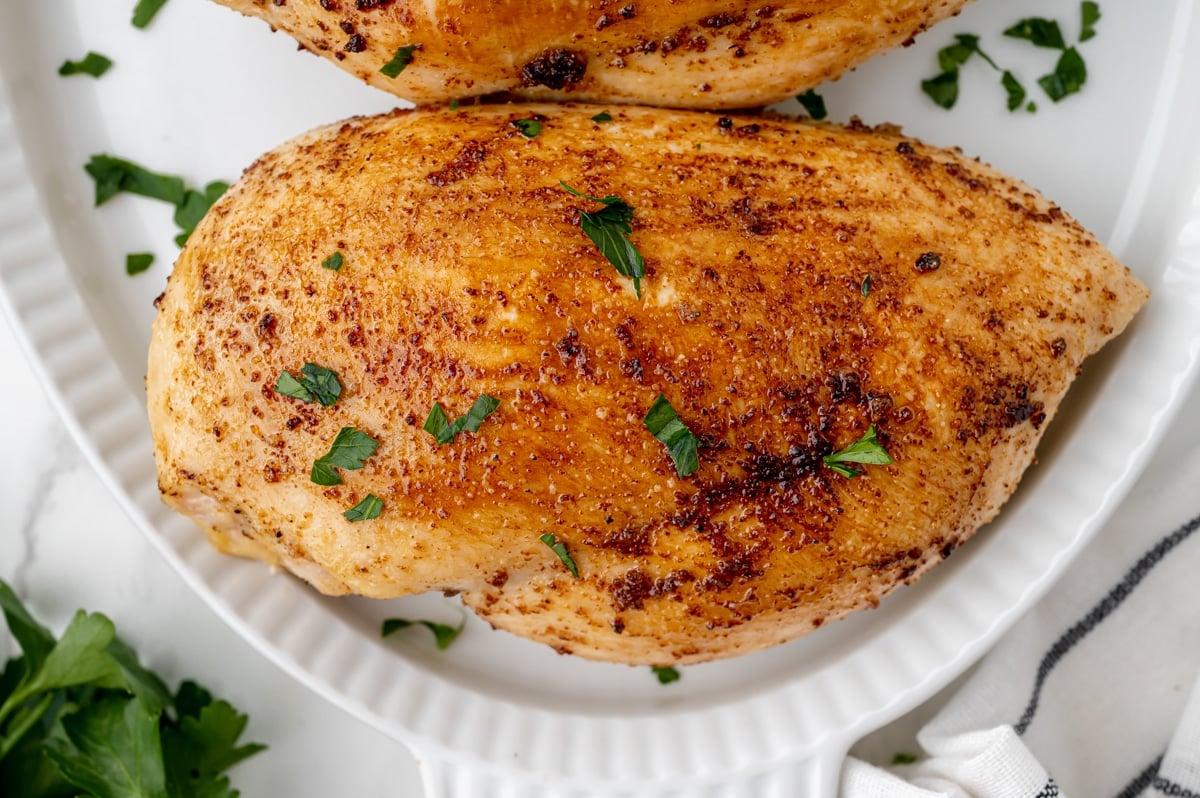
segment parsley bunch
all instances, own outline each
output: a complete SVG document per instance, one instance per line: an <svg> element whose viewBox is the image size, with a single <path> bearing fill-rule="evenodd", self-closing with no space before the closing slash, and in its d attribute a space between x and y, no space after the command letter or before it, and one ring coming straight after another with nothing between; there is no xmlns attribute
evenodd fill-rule
<svg viewBox="0 0 1200 798"><path fill-rule="evenodd" d="M238 798L224 771L265 747L254 743L237 745L248 718L192 682L184 682L173 696L158 676L142 667L132 649L116 637L114 623L102 614L78 611L59 640L32 618L8 585L0 580L0 609L24 655L8 660L0 676L0 794L44 798L68 798L82 794L102 798Z"/></svg>

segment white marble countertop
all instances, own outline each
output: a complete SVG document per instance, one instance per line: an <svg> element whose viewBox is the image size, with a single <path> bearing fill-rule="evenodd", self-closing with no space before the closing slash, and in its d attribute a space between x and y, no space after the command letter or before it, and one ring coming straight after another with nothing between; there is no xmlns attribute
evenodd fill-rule
<svg viewBox="0 0 1200 798"><path fill-rule="evenodd" d="M267 743L269 749L239 765L231 777L244 796L289 796L297 798L324 796L421 796L422 786L415 759L404 747L333 706L292 679L225 625L190 589L123 512L86 460L46 399L6 319L0 319L0 449L0 577L11 583L38 620L59 633L77 608L103 612L115 621L119 634L139 652L142 662L161 674L172 687L190 677L251 717L244 739ZM0 660L15 653L5 635L0 633Z"/></svg>

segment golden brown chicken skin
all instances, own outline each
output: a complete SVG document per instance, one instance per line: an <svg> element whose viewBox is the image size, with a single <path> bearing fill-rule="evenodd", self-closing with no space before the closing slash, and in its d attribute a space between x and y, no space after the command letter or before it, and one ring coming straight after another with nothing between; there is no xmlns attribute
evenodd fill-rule
<svg viewBox="0 0 1200 798"><path fill-rule="evenodd" d="M420 105L499 93L535 100L567 99L648 104L667 107L722 108L750 107L776 102L839 75L876 54L905 43L932 24L959 12L967 0L803 0L788 2L716 2L712 0L556 0L548 2L501 0L287 0L216 0L294 36L302 46L329 59L362 80ZM403 54L386 75L382 70L403 49Z"/></svg>
<svg viewBox="0 0 1200 798"><path fill-rule="evenodd" d="M625 107L502 105L354 119L308 133L259 159L193 233L170 278L153 331L147 388L163 498L198 522L219 549L283 566L325 593L391 597L431 590L455 591L491 624L588 658L661 665L731 656L792 639L912 581L995 515L1034 458L1034 448L1084 359L1127 325L1147 292L1088 232L1031 189L953 151L934 149L891 130L807 125L790 120ZM631 242L645 259L641 298L581 229L581 216L605 206L562 189L560 181L596 197L617 196L633 208ZM698 440L698 471L684 478L643 420L661 392ZM340 469L342 485L314 485L310 473L345 427L379 442L358 470ZM307 362L335 371L343 391L331 407L282 395L275 387L284 370L297 377ZM422 427L435 402L453 422L486 393L500 404L477 428L442 446ZM893 461L847 477L826 461L872 431ZM378 518L351 522L343 515L372 494L383 503ZM578 579L541 538L564 544ZM541 133L528 139L513 122L538 119Z"/></svg>

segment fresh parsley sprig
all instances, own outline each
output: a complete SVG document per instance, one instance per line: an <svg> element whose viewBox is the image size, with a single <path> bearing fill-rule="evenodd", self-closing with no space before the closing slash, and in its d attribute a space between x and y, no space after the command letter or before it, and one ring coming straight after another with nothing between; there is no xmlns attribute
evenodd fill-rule
<svg viewBox="0 0 1200 798"><path fill-rule="evenodd" d="M377 449L379 442L354 427L342 427L327 453L315 461L310 476L311 481L319 485L328 486L335 486L343 483L342 475L335 469L358 470L363 468L365 462Z"/></svg>
<svg viewBox="0 0 1200 798"><path fill-rule="evenodd" d="M439 446L452 442L458 434L464 431L476 433L484 420L499 407L500 400L483 393L474 403L467 413L450 422L440 403L435 403L431 409L423 426L423 430L433 435Z"/></svg>
<svg viewBox="0 0 1200 798"><path fill-rule="evenodd" d="M887 465L893 463L893 459L878 441L875 425L871 424L862 436L848 447L824 456L822 464L846 478L854 478L861 474L861 470L845 465L849 463L868 465Z"/></svg>
<svg viewBox="0 0 1200 798"><path fill-rule="evenodd" d="M78 611L58 640L29 614L9 585L0 580L0 604L9 629L23 653L7 662L0 678L0 794L52 796L86 794L102 798L129 797L204 796L231 798L237 795L224 771L265 748L258 743L238 744L248 720L226 701L216 700L206 689L186 680L173 695L159 677L139 664L135 652L117 637L114 623L102 614Z"/></svg>
<svg viewBox="0 0 1200 798"><path fill-rule="evenodd" d="M698 453L699 440L683 422L664 394L660 393L642 421L655 438L667 447L669 455L679 476L686 477L694 473L699 468Z"/></svg>
<svg viewBox="0 0 1200 798"><path fill-rule="evenodd" d="M597 197L578 191L560 179L560 186L571 194L590 201L602 203L605 207L596 212L580 212L580 225L582 230L621 275L632 278L635 292L638 299L642 298L641 281L645 274L645 263L640 253L628 238L632 231L631 223L635 209L617 195Z"/></svg>

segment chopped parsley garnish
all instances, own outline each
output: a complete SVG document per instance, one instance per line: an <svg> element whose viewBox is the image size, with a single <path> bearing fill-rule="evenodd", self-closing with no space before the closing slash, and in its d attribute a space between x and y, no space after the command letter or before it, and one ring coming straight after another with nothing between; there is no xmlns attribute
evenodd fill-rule
<svg viewBox="0 0 1200 798"><path fill-rule="evenodd" d="M1022 18L1003 32L1006 37L1026 41L1037 47L1059 51L1060 55L1053 71L1039 78L1037 83L1052 101L1057 102L1080 91L1087 79L1086 65L1078 50L1068 45L1058 21L1040 17ZM1036 102L1028 101L1025 87L1012 71L1003 69L979 47L979 36L958 34L955 43L939 51L937 57L941 74L922 82L922 91L940 106L949 110L957 102L959 69L974 55L978 55L1001 75L1001 84L1007 94L1006 106L1010 112L1022 107L1031 113L1037 110ZM1095 24L1101 19L1098 3L1086 0L1080 6L1081 24L1080 43L1096 36Z"/></svg>
<svg viewBox="0 0 1200 798"><path fill-rule="evenodd" d="M823 457L824 465L844 477L853 478L860 474L861 470L844 465L848 463L871 465L887 465L895 462L878 441L873 423L863 436L846 448Z"/></svg>
<svg viewBox="0 0 1200 798"><path fill-rule="evenodd" d="M660 684L664 685L672 683L680 680L681 675L678 669L672 666L651 666L651 669Z"/></svg>
<svg viewBox="0 0 1200 798"><path fill-rule="evenodd" d="M368 494L365 498L349 510L345 511L343 514L348 521L355 522L377 518L380 514L383 506L382 500L372 494Z"/></svg>
<svg viewBox="0 0 1200 798"><path fill-rule="evenodd" d="M958 96L958 72L956 70L942 73L933 78L922 81L921 86L923 92L939 106L945 109L950 109L956 104Z"/></svg>
<svg viewBox="0 0 1200 798"><path fill-rule="evenodd" d="M660 393L644 418L644 425L657 439L667 447L671 459L679 476L686 477L694 473L699 468L698 455L698 439L682 421L664 394Z"/></svg>
<svg viewBox="0 0 1200 798"><path fill-rule="evenodd" d="M918 757L914 754L906 752L898 752L893 756L891 764L894 766L897 765L903 765L912 764L918 761Z"/></svg>
<svg viewBox="0 0 1200 798"><path fill-rule="evenodd" d="M1079 40L1081 42L1087 41L1096 36L1095 25L1099 20L1101 16L1098 3L1086 0L1081 5L1081 32Z"/></svg>
<svg viewBox="0 0 1200 798"><path fill-rule="evenodd" d="M154 254L150 253L131 253L126 255L126 273L130 276L136 275L146 271L152 266L155 258Z"/></svg>
<svg viewBox="0 0 1200 798"><path fill-rule="evenodd" d="M936 104L946 109L952 108L957 101L959 70L973 55L977 55L995 70L1002 72L1002 82L1009 94L1010 102L1013 95L1012 84L1016 84L1023 97L1024 90L1010 72L1001 69L992 58L979 47L979 36L967 34L957 34L955 43L938 51L937 58L942 72L933 78L921 82L922 89ZM1013 111L1013 105L1008 108Z"/></svg>
<svg viewBox="0 0 1200 798"><path fill-rule="evenodd" d="M95 181L95 205L100 206L118 194L123 192L163 201L178 207L183 204L187 188L182 178L159 174L126 160L101 154L91 156L85 170Z"/></svg>
<svg viewBox="0 0 1200 798"><path fill-rule="evenodd" d="M413 59L413 55L418 48L419 50L419 45L405 45L396 50L391 60L378 70L386 76L390 78L394 78L404 71Z"/></svg>
<svg viewBox="0 0 1200 798"><path fill-rule="evenodd" d="M809 117L815 120L822 120L826 118L828 114L823 97L815 92L812 88L807 91L796 98L804 108Z"/></svg>
<svg viewBox="0 0 1200 798"><path fill-rule="evenodd" d="M378 446L378 442L365 433L352 427L343 427L336 437L328 453L315 461L310 476L311 481L319 485L332 486L342 484L343 480L337 469L357 470L362 468L366 459L372 455Z"/></svg>
<svg viewBox="0 0 1200 798"><path fill-rule="evenodd" d="M626 201L615 195L596 197L580 192L560 179L560 186L573 195L590 201L602 203L605 207L596 212L580 212L580 224L583 231L593 242L608 261L624 276L632 278L636 297L641 298L641 280L645 275L645 265L641 254L627 238L632 232L631 222L634 210Z"/></svg>
<svg viewBox="0 0 1200 798"><path fill-rule="evenodd" d="M1003 72L1001 82L1007 93L1007 99L1006 106L1009 111L1013 111L1020 107L1024 101L1026 96L1026 90L1015 77L1011 72L1007 70Z"/></svg>
<svg viewBox="0 0 1200 798"><path fill-rule="evenodd" d="M336 251L322 262L321 267L335 271L339 271L344 264L344 256L340 251Z"/></svg>
<svg viewBox="0 0 1200 798"><path fill-rule="evenodd" d="M580 574L577 565L570 554L565 544L556 537L553 533L545 533L539 537L540 541L550 548L562 563L571 573L575 579L580 579Z"/></svg>
<svg viewBox="0 0 1200 798"><path fill-rule="evenodd" d="M175 206L174 220L181 231L175 240L181 248L211 206L230 186L224 181L212 181L201 191L189 188L181 177L156 173L129 161L108 155L98 154L92 156L84 169L95 181L95 205L99 206L121 193L129 193L162 201Z"/></svg>
<svg viewBox="0 0 1200 798"><path fill-rule="evenodd" d="M517 129L525 138L531 139L537 137L543 128L541 122L535 119L524 118L511 121L511 125Z"/></svg>
<svg viewBox="0 0 1200 798"><path fill-rule="evenodd" d="M459 99L452 99L449 104L449 110L454 111L459 109L460 103Z"/></svg>
<svg viewBox="0 0 1200 798"><path fill-rule="evenodd" d="M265 748L260 744L238 742L248 718L192 681L184 681L173 695L161 678L141 665L134 650L119 639L113 622L103 614L78 611L58 640L29 614L9 585L0 580L0 609L22 654L7 660L0 674L0 791L12 788L21 795L55 796L236 796L224 771Z"/></svg>
<svg viewBox="0 0 1200 798"><path fill-rule="evenodd" d="M137 4L133 12L132 25L137 28L142 29L146 28L156 15L166 3L166 0L138 0Z"/></svg>
<svg viewBox="0 0 1200 798"><path fill-rule="evenodd" d="M1057 102L1072 94L1078 93L1086 81L1087 77L1086 65L1078 52L1073 46L1063 51L1052 73L1039 78L1038 82L1052 101Z"/></svg>
<svg viewBox="0 0 1200 798"><path fill-rule="evenodd" d="M277 393L309 403L315 400L324 406L331 406L336 403L342 391L342 387L336 375L333 371L310 362L302 366L299 378L284 370L278 379L274 388Z"/></svg>
<svg viewBox="0 0 1200 798"><path fill-rule="evenodd" d="M867 298L870 294L872 279L870 275L867 275L862 281L860 288L861 297Z"/></svg>
<svg viewBox="0 0 1200 798"><path fill-rule="evenodd" d="M388 618L382 622L381 637L387 637L398 631L415 626L423 626L433 633L438 650L446 650L457 638L465 627L466 620L465 614L457 627L425 620L412 620L401 618Z"/></svg>
<svg viewBox="0 0 1200 798"><path fill-rule="evenodd" d="M1035 46L1052 49L1065 49L1066 43L1057 22L1053 20L1042 18L1026 18L1019 21L1003 32L1005 36L1028 41Z"/></svg>
<svg viewBox="0 0 1200 798"><path fill-rule="evenodd" d="M450 422L440 403L435 403L431 409L423 426L423 430L434 436L439 446L453 441L457 435L464 431L476 433L484 420L499 407L499 400L483 393L474 403L467 413Z"/></svg>
<svg viewBox="0 0 1200 798"><path fill-rule="evenodd" d="M113 63L111 59L101 54L94 52L88 52L84 58L78 61L66 60L60 67L57 73L61 76L70 76L82 74L88 75L94 78L99 78L112 67Z"/></svg>
<svg viewBox="0 0 1200 798"><path fill-rule="evenodd" d="M591 117L591 120L596 123L603 123L608 122L613 120L613 117L607 112L601 112Z"/></svg>

